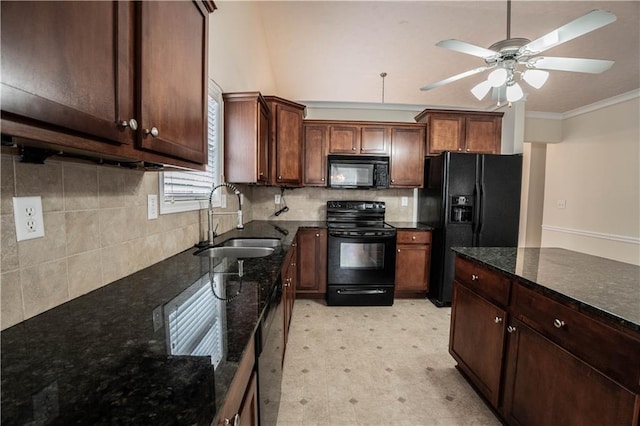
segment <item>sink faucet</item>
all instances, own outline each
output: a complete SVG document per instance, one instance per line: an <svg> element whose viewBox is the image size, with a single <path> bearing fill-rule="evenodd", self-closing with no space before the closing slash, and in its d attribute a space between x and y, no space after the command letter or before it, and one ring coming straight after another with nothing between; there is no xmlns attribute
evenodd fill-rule
<svg viewBox="0 0 640 426"><path fill-rule="evenodd" d="M209 244L213 246L214 239L217 235L213 227L213 215L235 214L231 212L214 213L213 209L212 198L213 195L216 190L221 187L226 187L233 191L233 193L237 196L238 200L237 221L237 229L244 229L243 220L241 198L241 193L236 186L230 183L225 182L213 187L209 195L208 206L208 234Z"/></svg>

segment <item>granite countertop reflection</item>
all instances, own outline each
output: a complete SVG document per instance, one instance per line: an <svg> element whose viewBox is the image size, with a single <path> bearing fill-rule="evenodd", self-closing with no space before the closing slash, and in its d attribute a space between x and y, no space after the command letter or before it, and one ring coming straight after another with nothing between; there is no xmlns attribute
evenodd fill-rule
<svg viewBox="0 0 640 426"><path fill-rule="evenodd" d="M462 256L479 262L515 278L526 285L548 294L555 298L577 304L580 309L608 319L633 330L640 331L640 267L630 264L559 248L485 248L481 247L469 248L456 247L452 250Z"/></svg>
<svg viewBox="0 0 640 426"><path fill-rule="evenodd" d="M277 237L282 242L270 256L243 260L243 277L239 278L237 261L233 259L218 260L193 255L196 249L190 249L7 329L1 332L1 424L35 424L96 425L111 424L210 425L224 401L240 360L260 320L266 301L279 277L281 264L299 227L324 226L324 222L255 221L247 224L244 230L233 230L217 238L216 243L235 237ZM207 304L206 315L199 319L201 332L210 334L220 342L213 350L190 347L185 337L191 330L185 325L191 303L196 300ZM213 355L199 355L202 350Z"/></svg>

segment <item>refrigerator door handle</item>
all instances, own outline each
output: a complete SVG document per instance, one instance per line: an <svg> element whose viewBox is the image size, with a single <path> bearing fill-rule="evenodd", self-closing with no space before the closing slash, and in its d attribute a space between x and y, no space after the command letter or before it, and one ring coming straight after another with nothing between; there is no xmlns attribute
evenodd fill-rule
<svg viewBox="0 0 640 426"><path fill-rule="evenodd" d="M480 185L476 182L474 186L474 191L473 195L474 199L474 210L472 224L472 242L473 246L477 246L477 237L479 232L480 226L480 197L481 199Z"/></svg>
<svg viewBox="0 0 640 426"><path fill-rule="evenodd" d="M484 188L482 183L478 185L479 189L478 197L476 202L477 216L477 223L475 236L475 246L478 246L480 242L480 235L482 231L483 224L483 220L484 212L483 213L484 205L483 206Z"/></svg>

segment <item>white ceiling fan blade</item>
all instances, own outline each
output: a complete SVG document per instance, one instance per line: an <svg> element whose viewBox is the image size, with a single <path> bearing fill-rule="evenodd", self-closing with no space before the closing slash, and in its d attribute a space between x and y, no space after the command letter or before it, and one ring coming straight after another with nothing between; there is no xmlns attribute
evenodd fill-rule
<svg viewBox="0 0 640 426"><path fill-rule="evenodd" d="M486 70L491 67L479 67L453 76L430 84L419 89L422 91L427 91L447 84L461 79L481 72Z"/></svg>
<svg viewBox="0 0 640 426"><path fill-rule="evenodd" d="M469 43L453 39L447 39L449 40L444 40L437 43L436 46L445 48L459 52L479 57L484 58L492 57L498 54L498 52L479 46Z"/></svg>
<svg viewBox="0 0 640 426"><path fill-rule="evenodd" d="M532 65L535 69L553 70L577 72L597 74L608 70L614 63L614 61L608 60L558 57L537 57L529 60L528 63Z"/></svg>
<svg viewBox="0 0 640 426"><path fill-rule="evenodd" d="M530 55L537 54L563 43L614 22L618 18L613 14L603 10L594 10L576 19L525 45L519 49L520 53Z"/></svg>

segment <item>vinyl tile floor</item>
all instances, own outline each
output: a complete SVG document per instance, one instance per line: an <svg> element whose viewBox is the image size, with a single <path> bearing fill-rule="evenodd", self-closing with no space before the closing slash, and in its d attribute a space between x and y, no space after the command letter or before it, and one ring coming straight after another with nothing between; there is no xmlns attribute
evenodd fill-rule
<svg viewBox="0 0 640 426"><path fill-rule="evenodd" d="M342 426L397 425L425 426L434 425L497 425L501 424L485 404L455 368L455 362L448 352L449 329L451 309L436 307L426 299L396 299L392 307L329 307L322 301L298 299L295 303L284 365L281 400L277 426L338 425Z"/></svg>

